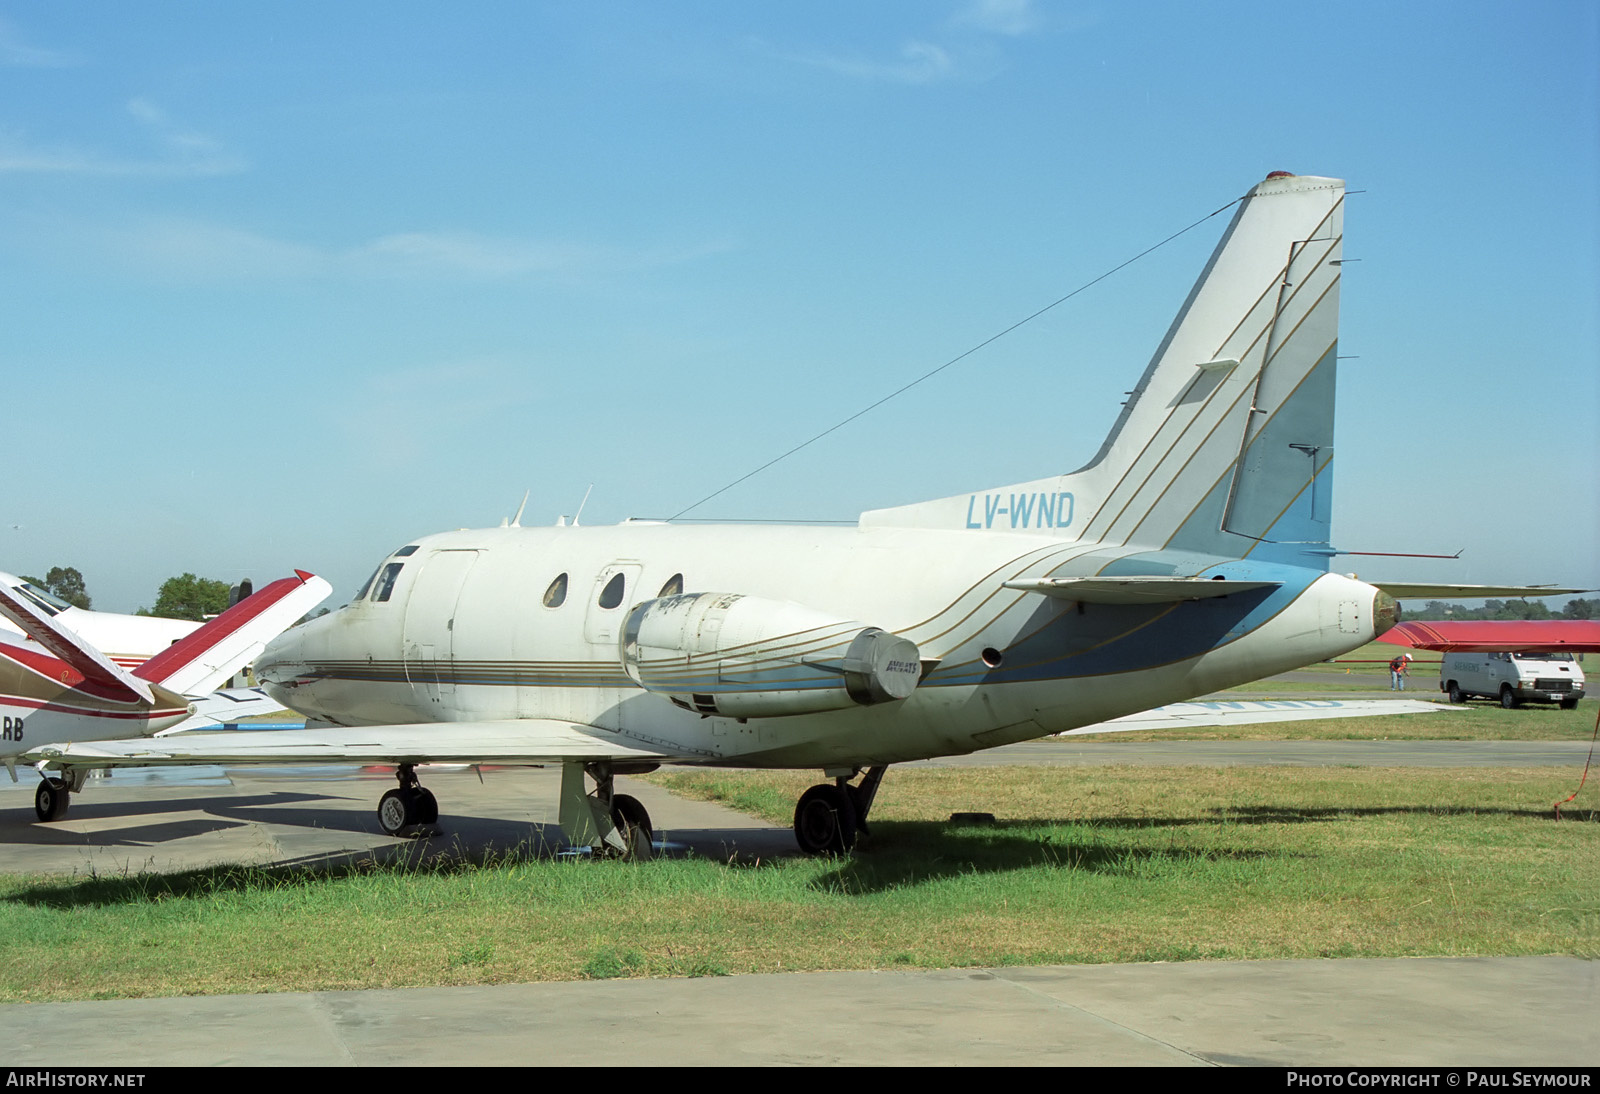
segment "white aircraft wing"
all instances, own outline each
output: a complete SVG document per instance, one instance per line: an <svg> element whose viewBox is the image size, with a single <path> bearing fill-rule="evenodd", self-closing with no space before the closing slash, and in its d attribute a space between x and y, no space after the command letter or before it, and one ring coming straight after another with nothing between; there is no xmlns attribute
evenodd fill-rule
<svg viewBox="0 0 1600 1094"><path fill-rule="evenodd" d="M1442 704L1411 700L1285 700L1229 701L1224 700L1176 703L1066 732L1057 736L1145 730L1170 730L1287 721L1447 712L1456 709Z"/></svg>
<svg viewBox="0 0 1600 1094"><path fill-rule="evenodd" d="M636 762L677 761L704 758L710 754L664 747L643 739L589 725L551 719L506 720L388 725L371 727L268 731L190 732L153 739L49 744L26 754L28 762L50 762L82 767L202 764L372 764L475 763L531 764L580 760Z"/></svg>

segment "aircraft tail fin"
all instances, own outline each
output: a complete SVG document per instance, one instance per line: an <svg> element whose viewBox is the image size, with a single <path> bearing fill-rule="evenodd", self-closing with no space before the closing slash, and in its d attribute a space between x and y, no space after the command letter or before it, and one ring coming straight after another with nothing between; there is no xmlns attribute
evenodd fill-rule
<svg viewBox="0 0 1600 1094"><path fill-rule="evenodd" d="M156 700L149 684L133 676L27 598L18 594L11 588L0 584L0 613L13 620L26 634L60 661L65 663L108 696L152 705ZM8 661L28 656L28 651L17 649L15 657L6 653Z"/></svg>
<svg viewBox="0 0 1600 1094"><path fill-rule="evenodd" d="M861 524L1029 532L1061 538L1184 550L1326 568L1331 504L1333 418L1344 185L1341 180L1274 172L1246 196L1095 459L1076 472L863 515Z"/></svg>
<svg viewBox="0 0 1600 1094"><path fill-rule="evenodd" d="M297 570L295 577L278 580L247 597L135 669L133 675L179 693L192 695L211 691L254 659L268 643L332 592L329 583L316 575Z"/></svg>

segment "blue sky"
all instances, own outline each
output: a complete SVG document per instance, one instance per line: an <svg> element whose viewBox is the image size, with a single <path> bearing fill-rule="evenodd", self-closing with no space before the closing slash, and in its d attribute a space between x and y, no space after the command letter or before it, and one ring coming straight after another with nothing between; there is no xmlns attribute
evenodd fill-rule
<svg viewBox="0 0 1600 1094"><path fill-rule="evenodd" d="M671 514L1234 198L1275 168L1349 179L1343 314L1335 537L1346 549L1467 552L1460 562L1359 559L1363 577L1600 584L1600 8L1592 3L907 3L69 3L0 3L0 355L11 396L0 570L78 566L100 608L133 610L173 573L266 580L299 566L325 574L346 594L384 552L427 531L498 523L531 490L525 524L573 513L592 482L584 523ZM851 426L695 511L694 516L826 519L1076 468L1092 456L1224 225L1221 216Z"/></svg>

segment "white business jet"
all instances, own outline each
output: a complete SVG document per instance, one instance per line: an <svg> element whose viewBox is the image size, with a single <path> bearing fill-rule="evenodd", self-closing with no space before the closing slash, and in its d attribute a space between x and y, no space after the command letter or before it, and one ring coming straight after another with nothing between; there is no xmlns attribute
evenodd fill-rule
<svg viewBox="0 0 1600 1094"><path fill-rule="evenodd" d="M1094 725L1327 659L1368 642L1394 624L1395 602L1379 587L1329 572L1335 375L1344 188L1341 180L1274 173L1250 190L1097 455L1079 471L861 515L856 527L680 525L633 521L610 527L505 527L432 534L387 557L350 604L276 639L255 664L270 693L292 708L343 727L291 733L233 733L44 751L62 769L125 763L354 761L395 765L399 784L379 803L379 822L391 834L436 822L439 807L414 770L425 762L561 763L561 825L568 841L627 854L648 854L651 822L636 799L613 792L613 777L666 764L818 769L826 779L799 798L793 825L806 852L846 852L864 828L886 767L897 762L962 753ZM1067 389L1025 392L1044 416Z"/></svg>

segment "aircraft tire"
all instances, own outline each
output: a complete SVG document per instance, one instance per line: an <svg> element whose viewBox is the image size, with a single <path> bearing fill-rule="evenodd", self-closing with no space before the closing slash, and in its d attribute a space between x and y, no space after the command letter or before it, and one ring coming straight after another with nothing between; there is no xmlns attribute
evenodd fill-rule
<svg viewBox="0 0 1600 1094"><path fill-rule="evenodd" d="M413 810L415 814L413 824L422 825L432 825L438 821L438 805L435 796L425 787L418 786L411 789Z"/></svg>
<svg viewBox="0 0 1600 1094"><path fill-rule="evenodd" d="M653 855L653 830L647 810L637 799L629 795L613 795L611 812L612 820L626 846L621 857L631 861L648 861Z"/></svg>
<svg viewBox="0 0 1600 1094"><path fill-rule="evenodd" d="M47 777L41 780L35 795L35 806L36 814L41 822L51 822L64 819L67 814L70 801L70 792L65 781L54 777Z"/></svg>
<svg viewBox="0 0 1600 1094"><path fill-rule="evenodd" d="M1505 709L1514 709L1520 705L1519 701L1508 685L1503 685L1500 694L1500 705Z"/></svg>
<svg viewBox="0 0 1600 1094"><path fill-rule="evenodd" d="M401 835L417 822L415 796L408 791L396 788L389 790L382 796L377 810L380 826L386 834L393 836Z"/></svg>
<svg viewBox="0 0 1600 1094"><path fill-rule="evenodd" d="M857 834L857 820L854 806L849 795L834 784L820 784L811 788L800 798L795 811L794 830L799 847L808 854L846 855L854 848Z"/></svg>
<svg viewBox="0 0 1600 1094"><path fill-rule="evenodd" d="M1455 704L1462 704L1466 702L1468 697L1460 688L1456 682L1452 681L1449 685L1448 690L1448 698L1450 703Z"/></svg>

